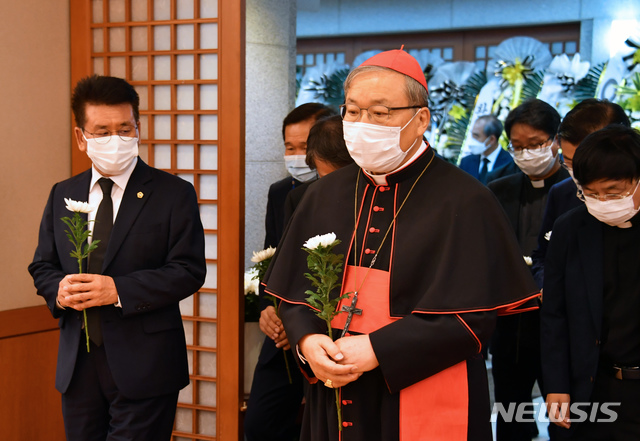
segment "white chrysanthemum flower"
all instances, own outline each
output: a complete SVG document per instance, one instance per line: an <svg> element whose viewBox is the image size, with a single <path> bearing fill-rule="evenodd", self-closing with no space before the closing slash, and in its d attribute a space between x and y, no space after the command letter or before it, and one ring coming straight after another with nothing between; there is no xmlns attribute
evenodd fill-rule
<svg viewBox="0 0 640 441"><path fill-rule="evenodd" d="M574 79L572 80L576 83L586 76L590 67L590 63L581 61L580 53L576 53L571 60L566 54L558 55L553 59L548 68L548 72L556 75Z"/></svg>
<svg viewBox="0 0 640 441"><path fill-rule="evenodd" d="M252 268L244 273L244 295L253 294L258 294L259 286L258 273L256 268Z"/></svg>
<svg viewBox="0 0 640 441"><path fill-rule="evenodd" d="M336 241L336 237L335 233L327 233L329 234L315 236L309 239L304 243L303 247L311 250L316 249L320 246L327 247L331 245Z"/></svg>
<svg viewBox="0 0 640 441"><path fill-rule="evenodd" d="M272 257L275 254L276 248L272 247L270 247L266 249L261 251L255 252L254 250L251 260L252 262L257 263L261 262L267 259Z"/></svg>
<svg viewBox="0 0 640 441"><path fill-rule="evenodd" d="M525 262L528 266L532 266L532 258L529 256L523 256Z"/></svg>
<svg viewBox="0 0 640 441"><path fill-rule="evenodd" d="M69 211L81 213L89 213L95 210L96 208L86 202L75 201L71 199L64 198L65 204L66 202L66 207Z"/></svg>
<svg viewBox="0 0 640 441"><path fill-rule="evenodd" d="M552 231L548 231L545 235L544 238L548 241L550 241L551 237Z"/></svg>

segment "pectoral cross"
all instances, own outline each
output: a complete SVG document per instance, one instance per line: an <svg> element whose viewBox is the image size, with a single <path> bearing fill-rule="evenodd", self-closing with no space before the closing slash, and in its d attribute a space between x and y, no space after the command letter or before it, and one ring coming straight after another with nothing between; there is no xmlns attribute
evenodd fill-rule
<svg viewBox="0 0 640 441"><path fill-rule="evenodd" d="M354 314L361 315L363 310L356 308L357 301L358 297L358 292L356 291L349 306L343 306L341 310L348 313L348 314L344 328L341 334L341 338L345 336L347 332Z"/></svg>

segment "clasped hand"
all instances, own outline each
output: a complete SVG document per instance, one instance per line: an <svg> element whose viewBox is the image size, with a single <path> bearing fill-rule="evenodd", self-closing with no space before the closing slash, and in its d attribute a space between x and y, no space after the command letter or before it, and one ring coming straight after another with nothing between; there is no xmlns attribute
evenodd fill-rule
<svg viewBox="0 0 640 441"><path fill-rule="evenodd" d="M330 379L334 387L341 387L358 379L363 373L376 368L379 364L374 352L368 335L348 336L334 341L325 334L310 334L303 337L299 343L300 350L306 359L317 378L323 382Z"/></svg>
<svg viewBox="0 0 640 441"><path fill-rule="evenodd" d="M65 308L69 307L79 311L92 307L106 305L112 305L118 302L118 293L114 282L112 278L108 276L93 274L86 274L71 274L66 276L60 281L57 299L59 305Z"/></svg>
<svg viewBox="0 0 640 441"><path fill-rule="evenodd" d="M281 348L285 350L290 350L290 345L281 320L277 315L275 307L271 306L267 306L261 313L259 324L261 331L275 342L277 348Z"/></svg>

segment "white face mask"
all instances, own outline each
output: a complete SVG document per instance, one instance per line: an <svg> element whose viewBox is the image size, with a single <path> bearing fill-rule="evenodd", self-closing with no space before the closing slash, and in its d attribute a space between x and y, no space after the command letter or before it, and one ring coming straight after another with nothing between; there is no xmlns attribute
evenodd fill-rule
<svg viewBox="0 0 640 441"><path fill-rule="evenodd" d="M132 137L128 137L122 138L118 135L112 135L107 144L100 144L93 138L86 139L83 132L83 137L87 142L87 154L97 169L104 174L112 176L116 176L124 172L131 163L134 158L138 156L139 149L138 146L138 138Z"/></svg>
<svg viewBox="0 0 640 441"><path fill-rule="evenodd" d="M486 142L488 138L483 142L477 140L471 137L472 138L469 138L467 142L467 146L472 154L477 155L481 154L488 148L486 144Z"/></svg>
<svg viewBox="0 0 640 441"><path fill-rule="evenodd" d="M294 178L301 182L307 182L312 180L316 178L317 174L315 170L311 170L305 160L307 155L285 155L284 158L286 167L289 174Z"/></svg>
<svg viewBox="0 0 640 441"><path fill-rule="evenodd" d="M611 226L619 226L632 218L638 213L639 209L636 209L633 198L638 188L639 181L632 194L620 199L603 201L589 197L585 197L585 203L590 214L600 221ZM580 191L583 188L579 187Z"/></svg>
<svg viewBox="0 0 640 441"><path fill-rule="evenodd" d="M556 158L553 154L552 147L550 144L549 146L533 150L528 149L518 150L513 153L514 162L527 176L540 177L544 176L550 172L555 164Z"/></svg>
<svg viewBox="0 0 640 441"><path fill-rule="evenodd" d="M344 140L351 157L362 169L375 174L381 174L388 173L396 169L403 161L415 143L404 152L400 147L400 137L402 130L407 127L419 112L419 111L402 127L384 126L360 122L343 121Z"/></svg>

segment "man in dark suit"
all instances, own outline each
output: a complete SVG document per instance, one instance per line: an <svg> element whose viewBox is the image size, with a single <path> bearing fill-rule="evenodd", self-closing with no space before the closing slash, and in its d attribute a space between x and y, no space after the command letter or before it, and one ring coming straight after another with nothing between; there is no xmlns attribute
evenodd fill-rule
<svg viewBox="0 0 640 441"><path fill-rule="evenodd" d="M574 175L582 189L585 204L561 216L555 224L547 253L544 282L544 299L541 312L541 335L542 365L550 420L558 426L558 436L568 439L610 441L640 439L640 276L638 254L640 247L640 217L637 213L640 206L640 136L634 129L615 124L595 132L584 139L573 158Z"/></svg>
<svg viewBox="0 0 640 441"><path fill-rule="evenodd" d="M318 174L319 179L337 170L354 162L349 153L345 144L343 135L342 120L341 115L328 116L317 121L310 130L307 142L306 161L310 168L316 170ZM309 186L314 184L315 181L302 185L292 190L287 196L284 209L285 214L284 219L286 225Z"/></svg>
<svg viewBox="0 0 640 441"><path fill-rule="evenodd" d="M62 394L62 406L67 439L73 441L138 440L170 440L179 390L189 383L186 344L178 302L200 289L205 277L204 237L194 187L184 180L146 165L138 156L140 126L138 109L139 99L135 89L123 79L93 75L82 80L74 88L72 103L76 124L75 133L79 148L92 159L92 169L54 185L45 208L39 232L39 242L29 269L38 292L45 300L54 317L59 318L60 332L56 387ZM98 208L87 217L98 247L83 265L86 270L79 274L77 261L68 254L73 250L61 218L72 215L65 207L65 198L89 203ZM88 314L87 330L84 325L83 310ZM89 348L85 342L87 333L91 340Z"/></svg>
<svg viewBox="0 0 640 441"><path fill-rule="evenodd" d="M563 119L558 129L557 142L562 151L563 165L573 177L572 161L580 142L589 134L610 124L619 124L629 127L630 121L624 110L617 104L607 101L595 99L587 99L576 105ZM544 214L538 238L538 248L531 254L532 260L532 272L539 286L542 287L544 275L544 261L549 239L556 219L569 210L582 205L582 201L577 196L577 188L572 176L552 186L549 192Z"/></svg>
<svg viewBox="0 0 640 441"><path fill-rule="evenodd" d="M570 176L561 164L557 146L553 141L561 118L555 109L543 101L534 99L527 101L510 112L505 122L505 131L510 140L509 149L514 153L514 160L520 172L489 182L488 187L493 191L506 213L518 240L523 256L529 257L535 248L549 189L556 183ZM539 314L536 310L516 315L498 318L495 333L491 342L492 364L496 401L507 407L512 403L531 403L531 393L537 379L541 384L541 375L539 345ZM531 426L526 422L505 421L500 413L497 418L496 439L500 441L531 440Z"/></svg>
<svg viewBox="0 0 640 441"><path fill-rule="evenodd" d="M472 154L463 157L460 163L460 168L480 180L483 184L487 184L487 175L495 169L497 169L508 163L514 162L511 155L499 146L499 140L503 130L502 122L492 115L485 115L478 118L474 124L471 133L471 138L468 144Z"/></svg>
<svg viewBox="0 0 640 441"><path fill-rule="evenodd" d="M267 209L265 220L265 235L264 248L277 247L285 226L284 221L284 205L288 192L306 182L311 182L317 178L317 173L306 164L307 137L312 126L318 119L334 114L329 107L319 103L305 103L292 110L283 120L282 134L285 148L284 159L289 176L271 184L268 192Z"/></svg>
<svg viewBox="0 0 640 441"><path fill-rule="evenodd" d="M281 321L272 302L261 293L261 308L260 327L265 336L254 374L247 410L244 422L245 436L248 441L288 441L299 437L300 427L296 422L303 395L302 377L297 369L288 369L283 358L287 356L289 367L296 365ZM316 180L317 173L306 164L307 139L311 128L317 119L334 114L329 107L319 103L306 103L292 110L283 120L282 131L285 149L284 157L285 165L290 176L274 183L269 187L265 225L266 231L264 247L277 247L285 226L285 202L288 194L295 188L299 188L304 183Z"/></svg>

